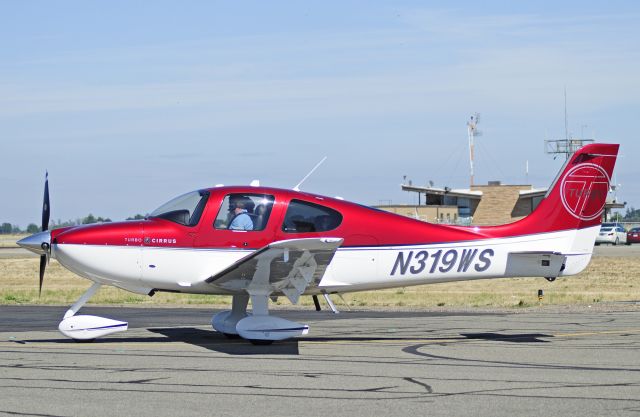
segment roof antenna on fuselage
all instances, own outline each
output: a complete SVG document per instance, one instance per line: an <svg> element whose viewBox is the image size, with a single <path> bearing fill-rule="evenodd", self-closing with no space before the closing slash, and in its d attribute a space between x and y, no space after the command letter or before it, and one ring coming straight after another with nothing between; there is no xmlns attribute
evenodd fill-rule
<svg viewBox="0 0 640 417"><path fill-rule="evenodd" d="M327 156L325 156L320 162L316 164L314 168L292 189L295 191L300 191L300 187L308 177L312 175L315 170L327 159Z"/></svg>

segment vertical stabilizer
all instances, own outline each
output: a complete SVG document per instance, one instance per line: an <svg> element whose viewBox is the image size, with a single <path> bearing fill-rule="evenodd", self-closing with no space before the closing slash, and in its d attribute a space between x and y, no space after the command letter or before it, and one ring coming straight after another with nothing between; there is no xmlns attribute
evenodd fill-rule
<svg viewBox="0 0 640 417"><path fill-rule="evenodd" d="M513 232L527 234L549 232L574 229L583 229L600 225L619 148L618 144L597 144L587 145L579 149L565 164L549 189L545 198L530 215L518 222L509 225Z"/></svg>

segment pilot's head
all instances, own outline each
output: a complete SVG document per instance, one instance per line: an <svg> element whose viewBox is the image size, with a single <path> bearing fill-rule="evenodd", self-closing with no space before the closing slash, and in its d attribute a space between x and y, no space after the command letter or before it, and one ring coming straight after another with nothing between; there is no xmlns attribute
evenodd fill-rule
<svg viewBox="0 0 640 417"><path fill-rule="evenodd" d="M229 211L233 211L237 209L238 209L242 210L246 208L246 204L245 203L242 199L234 198L236 199L231 199L229 203Z"/></svg>

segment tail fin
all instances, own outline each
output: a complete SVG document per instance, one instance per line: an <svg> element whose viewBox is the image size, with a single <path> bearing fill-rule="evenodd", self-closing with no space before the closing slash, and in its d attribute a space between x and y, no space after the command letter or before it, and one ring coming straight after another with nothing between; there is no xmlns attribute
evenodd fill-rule
<svg viewBox="0 0 640 417"><path fill-rule="evenodd" d="M618 144L597 144L587 145L579 149L565 164L549 189L545 197L531 214L522 220L511 225L517 228L522 228L521 232L525 234L550 232L574 229L583 229L600 225L619 148Z"/></svg>
<svg viewBox="0 0 640 417"><path fill-rule="evenodd" d="M549 189L545 197L530 215L515 223L494 227L492 231L496 237L548 234L547 239L538 239L530 248L526 246L525 251L533 250L537 253L563 257L564 262L560 270L560 275L574 275L585 269L591 258L595 241L599 231L610 183L619 148L619 144L590 144L579 149L565 164Z"/></svg>

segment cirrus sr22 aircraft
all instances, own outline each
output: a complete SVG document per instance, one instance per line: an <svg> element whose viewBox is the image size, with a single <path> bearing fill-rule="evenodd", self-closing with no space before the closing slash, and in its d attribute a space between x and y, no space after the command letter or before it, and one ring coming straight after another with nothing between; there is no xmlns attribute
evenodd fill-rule
<svg viewBox="0 0 640 417"><path fill-rule="evenodd" d="M298 191L254 186L213 187L184 194L161 206L144 220L71 227L48 231L49 213L48 180L45 184L42 231L19 241L19 245L40 255L40 289L48 259L52 257L69 270L94 283L65 314L58 328L66 336L80 340L92 339L128 329L126 322L76 313L102 285L110 285L136 293L152 295L157 291L232 295L232 309L212 316L212 328L229 336L239 336L257 343L267 343L306 334L309 326L269 315L269 299L284 296L296 305L301 295L332 294L443 282L494 278L539 276L550 279L580 273L590 261L619 147L615 144L591 144L581 148L568 160L538 206L529 216L510 224L485 227L466 227L426 223L341 200ZM249 299L252 305L251 313L247 312Z"/></svg>

